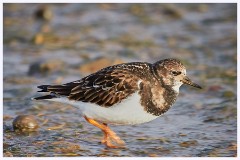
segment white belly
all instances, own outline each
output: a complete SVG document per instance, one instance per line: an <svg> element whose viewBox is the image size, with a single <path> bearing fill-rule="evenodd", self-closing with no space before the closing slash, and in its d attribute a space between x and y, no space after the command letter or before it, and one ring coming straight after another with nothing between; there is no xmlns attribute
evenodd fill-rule
<svg viewBox="0 0 240 160"><path fill-rule="evenodd" d="M140 106L140 97L138 93L134 93L132 96L118 104L115 105L108 108L102 107L95 104L90 103L90 104L78 101L70 101L66 98L63 98L51 99L52 101L56 101L70 104L78 108L82 111L82 113L88 117L104 123L110 124L121 125L126 125L131 124L131 125L143 123L151 121L159 117L160 116L155 116L151 114L146 112L142 106Z"/></svg>

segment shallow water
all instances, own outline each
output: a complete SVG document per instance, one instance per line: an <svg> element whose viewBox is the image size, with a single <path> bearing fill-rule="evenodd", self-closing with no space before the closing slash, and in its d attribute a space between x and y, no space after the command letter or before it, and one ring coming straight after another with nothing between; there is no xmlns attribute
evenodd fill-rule
<svg viewBox="0 0 240 160"><path fill-rule="evenodd" d="M237 81L237 37L236 18L237 12L235 4L90 4L48 4L42 13L52 13L52 17L43 19L34 17L34 13L42 6L35 4L4 4L3 89L3 119L4 125L3 148L4 156L103 156L172 157L187 156L204 157L208 156L219 157L232 157L237 156L237 91L236 87ZM194 81L203 86L202 91L186 86L181 87L179 96L176 103L166 114L151 122L144 124L132 126L112 126L112 128L127 144L127 149L108 149L98 143L102 137L100 130L86 123L77 109L67 105L42 101L34 102L29 98L39 95L35 86L43 84L54 84L63 83L78 79L103 67L117 63L136 61L146 61L150 62L169 57L179 58L187 68L188 76ZM24 114L35 115L40 125L38 132L21 134L12 131L12 122L15 117Z"/></svg>

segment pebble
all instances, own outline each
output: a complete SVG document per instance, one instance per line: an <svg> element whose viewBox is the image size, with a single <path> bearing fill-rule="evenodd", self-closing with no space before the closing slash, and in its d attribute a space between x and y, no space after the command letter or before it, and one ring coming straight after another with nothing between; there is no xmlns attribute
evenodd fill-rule
<svg viewBox="0 0 240 160"><path fill-rule="evenodd" d="M45 20L45 21L49 21L53 18L53 14L51 9L49 8L51 7L45 6L41 6L35 11L34 15L36 19Z"/></svg>
<svg viewBox="0 0 240 160"><path fill-rule="evenodd" d="M28 132L37 131L37 130L39 127L38 123L34 116L32 115L20 115L16 117L13 121L13 127L15 131L26 132Z"/></svg>
<svg viewBox="0 0 240 160"><path fill-rule="evenodd" d="M198 143L196 140L192 140L190 141L186 141L179 143L179 146L184 147L196 146Z"/></svg>
<svg viewBox="0 0 240 160"><path fill-rule="evenodd" d="M28 71L28 75L42 74L45 75L45 74L57 71L60 71L64 68L62 67L66 64L64 62L58 59L49 59L51 60L42 61L38 61L31 64Z"/></svg>

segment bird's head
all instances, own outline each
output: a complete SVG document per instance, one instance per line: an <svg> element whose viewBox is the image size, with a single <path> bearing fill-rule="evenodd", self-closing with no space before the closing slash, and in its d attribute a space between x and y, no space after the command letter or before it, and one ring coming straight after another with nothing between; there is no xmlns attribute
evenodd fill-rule
<svg viewBox="0 0 240 160"><path fill-rule="evenodd" d="M187 77L186 73L186 69L180 61L176 59L163 59L165 60L161 60L153 64L154 69L157 77L160 82L164 85L171 86L174 90L178 91L180 86L183 84L185 84L201 89L202 87L197 84L193 82Z"/></svg>

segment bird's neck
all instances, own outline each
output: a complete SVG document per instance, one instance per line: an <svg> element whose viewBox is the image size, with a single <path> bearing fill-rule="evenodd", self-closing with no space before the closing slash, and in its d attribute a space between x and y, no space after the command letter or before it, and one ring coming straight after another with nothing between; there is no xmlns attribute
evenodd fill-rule
<svg viewBox="0 0 240 160"><path fill-rule="evenodd" d="M163 87L156 81L154 84L146 85L141 84L141 90L139 93L141 96L141 103L144 107L144 108L147 112L156 116L159 116L166 112L174 103L176 100L178 93L170 86L165 86ZM155 86L150 86L153 85Z"/></svg>
<svg viewBox="0 0 240 160"><path fill-rule="evenodd" d="M183 83L179 82L177 83L173 86L172 87L173 90L178 94L179 94L179 88L180 88L182 84Z"/></svg>

